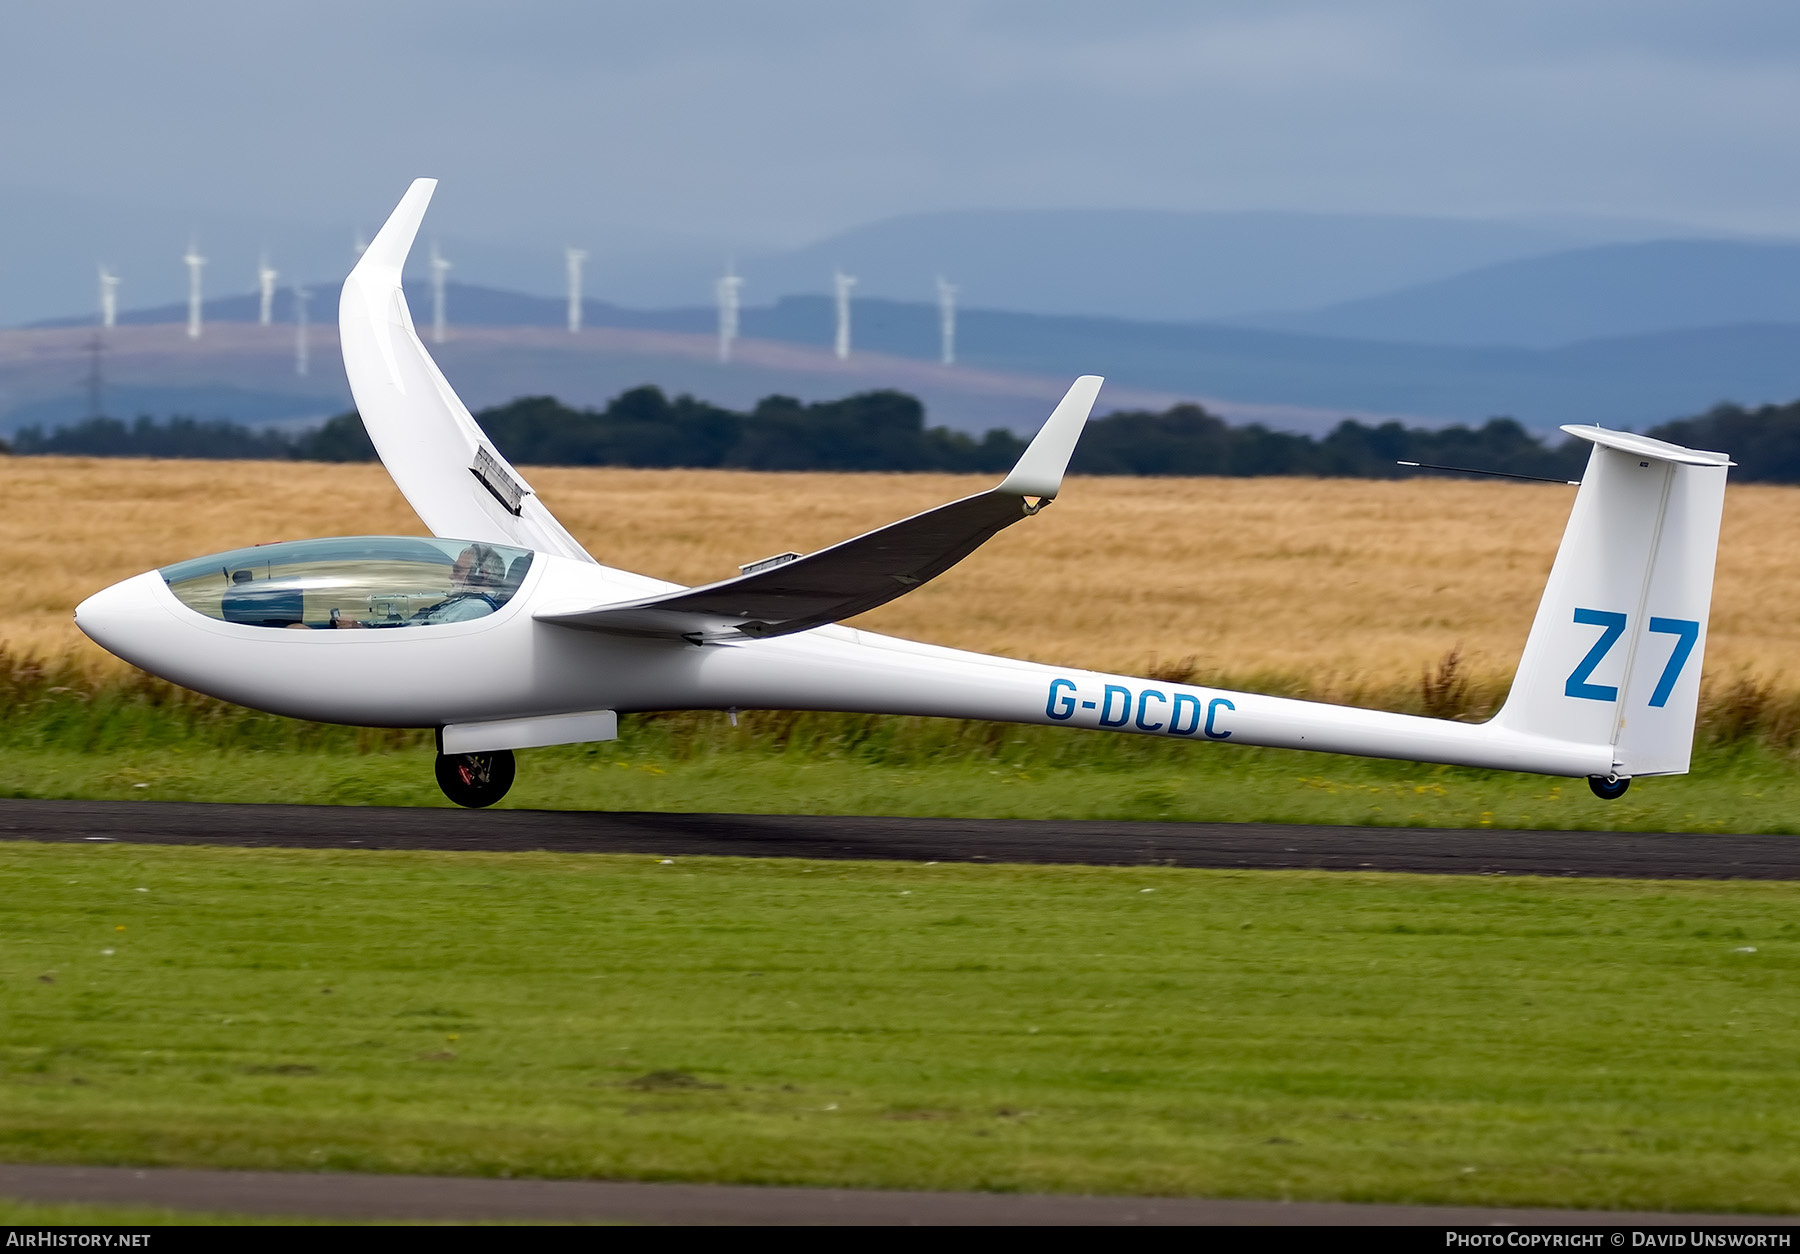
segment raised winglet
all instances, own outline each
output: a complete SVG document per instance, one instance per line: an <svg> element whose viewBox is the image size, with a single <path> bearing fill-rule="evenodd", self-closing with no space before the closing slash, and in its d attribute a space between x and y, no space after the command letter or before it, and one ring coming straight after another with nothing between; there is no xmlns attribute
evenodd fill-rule
<svg viewBox="0 0 1800 1254"><path fill-rule="evenodd" d="M1012 470L998 487L996 491L1047 500L1055 498L1077 442L1090 415L1103 381L1101 376L1085 375L1078 378L1041 428Z"/></svg>
<svg viewBox="0 0 1800 1254"><path fill-rule="evenodd" d="M365 430L396 485L434 535L518 546L586 561L594 560L554 517L487 438L436 365L415 331L402 286L402 271L435 188L435 179L416 179L344 283L339 313L340 341L346 372Z"/></svg>
<svg viewBox="0 0 1800 1254"><path fill-rule="evenodd" d="M367 278L374 287L393 287L399 285L403 268L437 185L437 179L417 178L412 183L388 219L365 250L352 272L353 276Z"/></svg>

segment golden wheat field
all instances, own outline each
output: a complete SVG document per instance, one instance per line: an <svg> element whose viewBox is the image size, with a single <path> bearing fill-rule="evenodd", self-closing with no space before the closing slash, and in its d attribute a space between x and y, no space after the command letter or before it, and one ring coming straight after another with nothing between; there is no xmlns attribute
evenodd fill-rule
<svg viewBox="0 0 1800 1254"><path fill-rule="evenodd" d="M1511 673L1573 498L1571 488L1491 482L1082 478L1070 481L1052 508L1011 528L936 582L860 620L871 629L982 651L1127 672L1192 660L1197 671L1345 695L1415 684L1420 671L1459 644L1474 675L1494 682ZM13 563L11 600L0 612L0 642L47 657L72 652L97 668L110 663L74 629L69 613L81 598L116 579L169 562L247 543L334 534L423 532L380 466L0 457L5 548ZM991 484L978 476L533 468L527 476L572 532L603 562L691 583L732 575L737 564L788 549L806 551ZM1800 686L1800 488L1745 486L1729 490L1707 662L1710 675L1751 674L1789 689Z"/></svg>

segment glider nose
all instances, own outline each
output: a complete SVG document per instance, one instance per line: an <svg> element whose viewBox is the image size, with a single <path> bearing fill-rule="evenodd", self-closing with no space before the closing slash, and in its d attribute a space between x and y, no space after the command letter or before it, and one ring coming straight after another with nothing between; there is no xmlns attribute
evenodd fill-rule
<svg viewBox="0 0 1800 1254"><path fill-rule="evenodd" d="M117 583L91 596L78 605L75 611L76 625L93 641L114 654L130 660L131 641L142 639L159 620L166 623L168 617L154 597L155 587L163 581L159 572L151 571Z"/></svg>

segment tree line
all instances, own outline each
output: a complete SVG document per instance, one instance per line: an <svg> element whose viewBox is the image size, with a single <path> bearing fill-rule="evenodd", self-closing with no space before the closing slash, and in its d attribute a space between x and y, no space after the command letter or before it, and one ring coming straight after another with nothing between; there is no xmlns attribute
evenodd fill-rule
<svg viewBox="0 0 1800 1254"><path fill-rule="evenodd" d="M835 401L806 403L779 394L765 398L747 412L732 411L683 394L672 399L654 386L624 392L601 409L573 409L549 397L527 397L477 413L475 419L508 459L518 464L777 470L1004 472L1018 458L1027 441L1001 428L977 436L927 425L922 402L896 390L871 391ZM1400 477L1416 473L1396 464L1404 460L1558 479L1579 478L1589 446L1573 439L1545 441L1511 418L1494 418L1481 425L1422 428L1344 420L1322 437L1227 423L1198 405L1184 404L1160 412L1122 411L1091 421L1073 457L1073 474ZM368 461L376 455L354 410L305 432L253 429L224 420L96 418L47 432L35 426L22 429L11 443L14 454ZM1695 447L1726 450L1739 462L1739 480L1800 483L1800 402L1750 409L1724 404L1700 416L1651 427L1648 434Z"/></svg>

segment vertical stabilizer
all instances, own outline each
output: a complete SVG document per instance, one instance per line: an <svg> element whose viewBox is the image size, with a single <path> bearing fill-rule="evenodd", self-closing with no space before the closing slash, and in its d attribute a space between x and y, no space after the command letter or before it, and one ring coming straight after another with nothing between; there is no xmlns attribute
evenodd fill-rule
<svg viewBox="0 0 1800 1254"><path fill-rule="evenodd" d="M1600 427L1566 426L1563 430L1594 445L1511 691L1495 723L1505 728L1568 741L1613 745L1616 774L1623 776L1681 773L1688 770L1729 457Z"/></svg>

